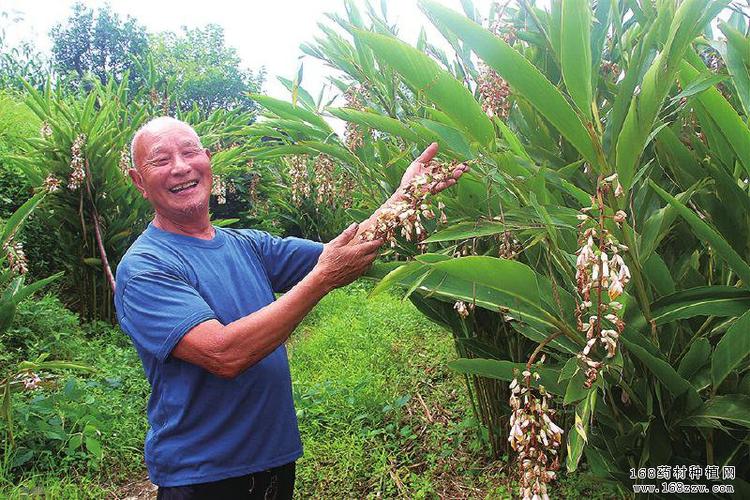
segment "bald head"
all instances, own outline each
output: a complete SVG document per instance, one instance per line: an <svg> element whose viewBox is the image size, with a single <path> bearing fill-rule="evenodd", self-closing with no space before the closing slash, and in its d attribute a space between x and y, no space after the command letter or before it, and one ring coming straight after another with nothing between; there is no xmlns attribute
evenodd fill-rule
<svg viewBox="0 0 750 500"><path fill-rule="evenodd" d="M202 148L200 139L194 129L190 125L185 122L169 116L160 116L152 119L139 128L132 138L130 150L133 167L137 169L144 161L145 157L148 153L145 147L146 138L157 136L162 133L175 128L181 128L187 130L196 140L198 146Z"/></svg>

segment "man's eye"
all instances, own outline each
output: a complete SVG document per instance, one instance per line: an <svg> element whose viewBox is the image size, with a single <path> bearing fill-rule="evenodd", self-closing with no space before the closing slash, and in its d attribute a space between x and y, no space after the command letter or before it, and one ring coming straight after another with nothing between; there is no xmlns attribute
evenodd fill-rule
<svg viewBox="0 0 750 500"><path fill-rule="evenodd" d="M168 165L169 160L168 158L158 158L153 161L153 164L157 166L165 166L167 163Z"/></svg>
<svg viewBox="0 0 750 500"><path fill-rule="evenodd" d="M193 157L199 153L195 150L189 150L184 152L183 151L183 155L187 157Z"/></svg>

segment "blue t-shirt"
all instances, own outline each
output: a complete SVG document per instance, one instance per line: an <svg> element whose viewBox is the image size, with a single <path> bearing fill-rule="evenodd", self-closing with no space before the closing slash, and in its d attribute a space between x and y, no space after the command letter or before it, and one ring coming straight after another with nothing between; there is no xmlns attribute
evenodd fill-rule
<svg viewBox="0 0 750 500"><path fill-rule="evenodd" d="M195 365L171 356L172 350L190 328L213 318L226 325L275 301L274 292L283 292L295 285L314 267L323 248L322 244L296 238L281 239L260 231L215 228L215 237L209 241L163 231L151 224L128 250L117 269L115 303L120 326L131 338L141 359L152 390L148 405L149 430L145 442L145 457L151 481L160 486L175 486L214 481L264 470L296 460L303 453L292 396L290 375L286 351L283 345L233 379L222 379Z"/></svg>

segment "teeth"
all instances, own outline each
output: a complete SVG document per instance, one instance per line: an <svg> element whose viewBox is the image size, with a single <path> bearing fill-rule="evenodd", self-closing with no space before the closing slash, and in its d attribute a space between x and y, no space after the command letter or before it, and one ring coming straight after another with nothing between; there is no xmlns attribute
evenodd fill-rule
<svg viewBox="0 0 750 500"><path fill-rule="evenodd" d="M171 192L178 192L180 191L188 188L197 185L197 181L191 181L176 186L170 189Z"/></svg>

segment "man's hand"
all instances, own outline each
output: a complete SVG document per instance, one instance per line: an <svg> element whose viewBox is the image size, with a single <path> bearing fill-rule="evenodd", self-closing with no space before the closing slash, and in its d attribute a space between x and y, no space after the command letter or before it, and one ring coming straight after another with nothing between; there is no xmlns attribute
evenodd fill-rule
<svg viewBox="0 0 750 500"><path fill-rule="evenodd" d="M435 156L439 148L438 143L433 143L425 149L421 155L412 162L403 175L398 191L401 192L410 184L415 177L429 173L428 164ZM446 180L429 186L430 191L433 195L455 184L462 174L468 171L469 167L463 164L458 164L452 173L452 178Z"/></svg>
<svg viewBox="0 0 750 500"><path fill-rule="evenodd" d="M334 239L325 245L324 249L313 272L318 275L327 290L331 290L348 284L354 281L366 271L378 255L378 251L384 240L362 241L354 238L357 233L357 223L350 226Z"/></svg>

